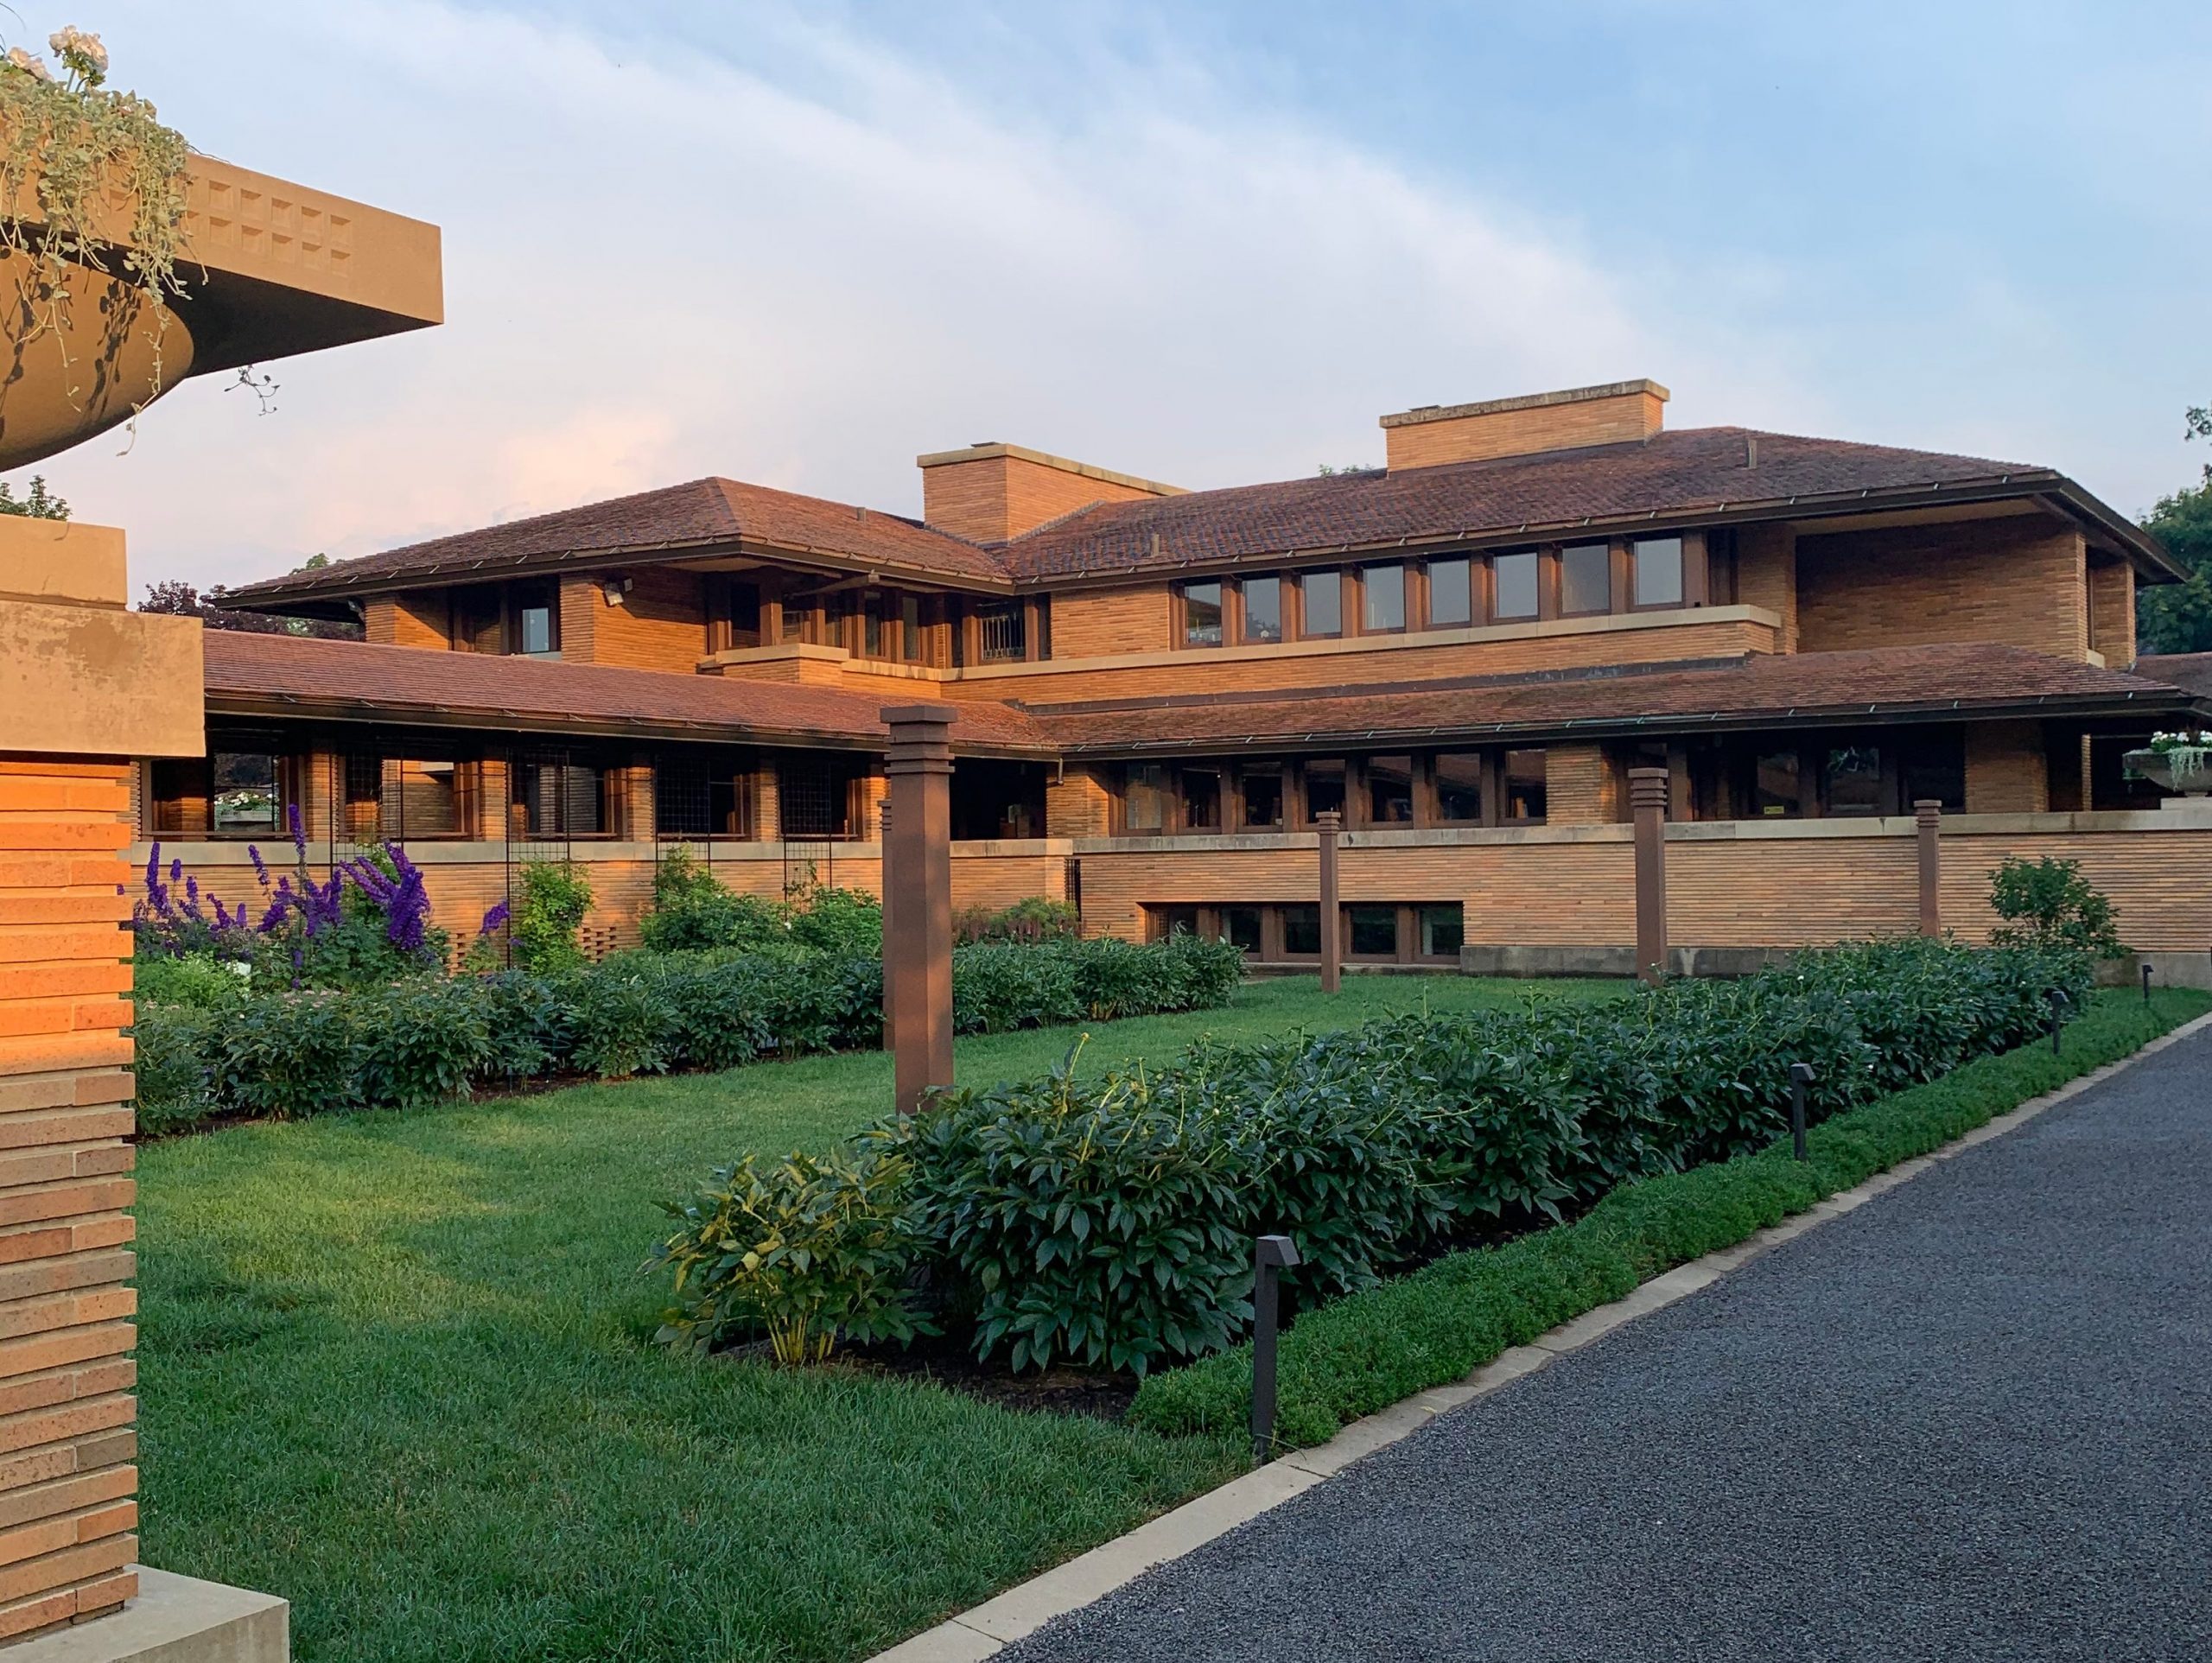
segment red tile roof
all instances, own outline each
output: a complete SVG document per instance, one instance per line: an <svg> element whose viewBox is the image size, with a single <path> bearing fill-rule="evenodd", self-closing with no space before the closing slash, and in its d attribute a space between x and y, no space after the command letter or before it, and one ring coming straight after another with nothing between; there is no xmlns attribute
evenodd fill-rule
<svg viewBox="0 0 2212 1663"><path fill-rule="evenodd" d="M1351 473L1090 507L1011 542L1000 551L1009 570L1022 578L1169 567L1266 555L1563 528L1643 517L1675 520L1728 506L1844 498L1971 485L2058 481L2052 471L1986 459L1724 428L1663 432L1647 441L1389 472Z"/></svg>
<svg viewBox="0 0 2212 1663"><path fill-rule="evenodd" d="M1758 655L1728 664L1444 681L1324 694L1214 695L1034 711L1042 734L1071 752L1234 751L1252 745L1393 743L1457 735L1491 737L1732 727L1784 721L1798 726L1915 714L1928 716L2119 709L2180 710L2192 695L2160 682L1998 644L1949 644L1780 656Z"/></svg>
<svg viewBox="0 0 2212 1663"><path fill-rule="evenodd" d="M993 557L971 543L901 517L716 477L709 478L423 542L227 591L226 602L251 606L348 595L402 587L408 581L462 582L494 577L511 570L730 551L743 544L866 563L953 581L971 580L1002 587L1005 571Z"/></svg>
<svg viewBox="0 0 2212 1663"><path fill-rule="evenodd" d="M2138 674L2175 685L2212 699L2212 651L2175 655L2146 655L2138 658L2135 668Z"/></svg>
<svg viewBox="0 0 2212 1663"><path fill-rule="evenodd" d="M879 712L887 705L925 701L926 688L905 700L836 689L420 649L226 632L207 632L205 682L210 712L346 719L569 733L642 733L664 737L880 746L887 736ZM957 751L1039 754L1049 751L1031 717L994 701L959 701L951 735Z"/></svg>
<svg viewBox="0 0 2212 1663"><path fill-rule="evenodd" d="M1978 487L1996 494L2056 492L2114 533L2151 549L2140 532L2049 469L1980 458L1721 428L1658 434L1649 441L1397 471L1344 473L1088 506L1004 544L982 547L902 517L715 477L425 542L244 587L226 598L251 607L311 605L425 582L469 581L505 574L749 549L988 588L1074 576L1447 539L1560 533L1582 525L1664 522L1770 505L1777 513Z"/></svg>

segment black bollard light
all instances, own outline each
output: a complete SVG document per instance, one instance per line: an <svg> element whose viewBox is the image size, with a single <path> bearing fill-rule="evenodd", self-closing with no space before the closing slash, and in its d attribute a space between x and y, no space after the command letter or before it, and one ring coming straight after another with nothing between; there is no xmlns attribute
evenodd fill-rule
<svg viewBox="0 0 2212 1663"><path fill-rule="evenodd" d="M2140 975L2143 1001L2146 1007L2150 1003L2153 967L2146 962L2140 966Z"/></svg>
<svg viewBox="0 0 2212 1663"><path fill-rule="evenodd" d="M1795 1158L1801 1162L1808 1159L1806 1106L1806 1087L1818 1077L1810 1065L1799 1062L1789 1065L1789 1072L1791 1101L1791 1126Z"/></svg>
<svg viewBox="0 0 2212 1663"><path fill-rule="evenodd" d="M1256 1236L1254 1246L1254 1299L1255 1315L1251 1422L1252 1446L1255 1463L1268 1460L1272 1444L1277 1400L1276 1368L1280 1272L1301 1262L1294 1241L1287 1235Z"/></svg>
<svg viewBox="0 0 2212 1663"><path fill-rule="evenodd" d="M2049 992L2050 1018L2050 1030L2053 1055L2063 1055L2063 1022L2062 1009L2071 1001L2063 989L2053 988Z"/></svg>

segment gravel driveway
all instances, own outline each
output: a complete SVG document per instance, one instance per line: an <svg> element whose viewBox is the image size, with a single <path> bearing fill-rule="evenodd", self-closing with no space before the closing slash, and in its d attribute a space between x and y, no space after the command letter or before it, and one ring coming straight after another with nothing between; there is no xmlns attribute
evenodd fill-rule
<svg viewBox="0 0 2212 1663"><path fill-rule="evenodd" d="M2047 1114L1770 1252L1718 1284L1459 1410L1274 1512L999 1653L1001 1663L1340 1660L2174 1660L2212 1658L2212 1031L2169 1048Z"/></svg>

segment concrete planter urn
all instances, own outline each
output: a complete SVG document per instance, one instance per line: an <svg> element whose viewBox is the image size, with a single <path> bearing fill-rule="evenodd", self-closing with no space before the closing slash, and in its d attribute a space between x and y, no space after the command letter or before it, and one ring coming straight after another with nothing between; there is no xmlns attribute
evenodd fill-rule
<svg viewBox="0 0 2212 1663"><path fill-rule="evenodd" d="M2185 746L2167 750L2146 748L2126 752L2122 759L2128 771L2186 797L2202 799L2212 791L2212 746Z"/></svg>

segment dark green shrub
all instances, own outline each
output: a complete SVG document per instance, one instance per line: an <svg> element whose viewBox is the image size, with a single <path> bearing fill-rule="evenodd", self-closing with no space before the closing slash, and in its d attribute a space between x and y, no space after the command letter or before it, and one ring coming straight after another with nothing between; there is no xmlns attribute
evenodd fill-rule
<svg viewBox="0 0 2212 1663"><path fill-rule="evenodd" d="M831 887L817 887L804 892L803 907L791 919L789 938L792 943L834 957L880 957L882 950L882 912L880 902L862 892Z"/></svg>
<svg viewBox="0 0 2212 1663"><path fill-rule="evenodd" d="M188 1129L204 1121L216 1111L212 1077L219 1017L215 1012L191 1006L141 1003L135 1011L133 1067L138 1129L143 1134L156 1135Z"/></svg>
<svg viewBox="0 0 2212 1663"><path fill-rule="evenodd" d="M912 1164L912 1195L931 1253L951 1273L971 1306L978 1354L1007 1355L1015 1369L1067 1362L1141 1372L1158 1361L1217 1350L1249 1319L1248 1241L1238 1229L1232 1149L1141 1081L1121 1079L1077 1093L1065 1066L1044 1079L957 1094L930 1112L866 1133L861 1147L876 1157L903 1153Z"/></svg>
<svg viewBox="0 0 2212 1663"><path fill-rule="evenodd" d="M690 1203L667 1209L681 1222L656 1255L671 1267L677 1299L661 1336L671 1342L703 1349L730 1337L765 1332L776 1361L788 1364L825 1360L839 1341L908 1340L928 1326L913 1308L906 1281L918 1242L916 1210L897 1157L841 1150L823 1158L797 1154L767 1165L751 1157L715 1173L707 1190Z"/></svg>
<svg viewBox="0 0 2212 1663"><path fill-rule="evenodd" d="M411 1110L466 1098L472 1082L489 1070L496 1056L490 1030L493 1001L474 979L397 984L359 996L353 1013L360 1060L360 1094L366 1105Z"/></svg>
<svg viewBox="0 0 2212 1663"><path fill-rule="evenodd" d="M689 847L680 846L663 857L655 877L652 906L641 921L642 943L648 950L664 953L737 948L753 949L780 943L789 938L794 913L790 906L754 896L734 894L693 857Z"/></svg>
<svg viewBox="0 0 2212 1663"><path fill-rule="evenodd" d="M2127 950L2118 936L2111 901L2083 877L2079 861L2048 857L2033 861L2009 856L1991 874L1991 905L2004 922L1991 933L1993 943L2071 950L2105 959L2120 956Z"/></svg>
<svg viewBox="0 0 2212 1663"><path fill-rule="evenodd" d="M581 925L594 904L594 892L582 869L571 861L530 863L522 870L522 902L512 915L508 931L516 965L540 974L554 974L580 967L585 961L578 940Z"/></svg>
<svg viewBox="0 0 2212 1663"><path fill-rule="evenodd" d="M1069 903L1034 895L1001 909L976 905L962 910L954 918L955 940L957 944L1007 942L1033 943L1074 938L1079 930L1079 910Z"/></svg>
<svg viewBox="0 0 2212 1663"><path fill-rule="evenodd" d="M568 1040L567 1009L559 988L549 981L521 970L506 970L462 980L473 981L486 1027L488 1045L479 1078L512 1085L553 1072L566 1054Z"/></svg>
<svg viewBox="0 0 2212 1663"><path fill-rule="evenodd" d="M1001 1032L1025 1027L1078 1021L1087 1013L1078 990L1074 955L1051 947L995 943L957 947L953 953L953 1023L957 1033Z"/></svg>
<svg viewBox="0 0 2212 1663"><path fill-rule="evenodd" d="M774 1003L772 984L781 967L749 956L721 962L703 962L670 974L664 985L673 1019L672 1041L682 1063L690 1067L718 1070L753 1062L770 1050L775 1037L767 1015Z"/></svg>
<svg viewBox="0 0 2212 1663"><path fill-rule="evenodd" d="M577 1071L607 1080L665 1071L674 1062L677 1014L659 978L641 974L585 970L560 982L569 1064Z"/></svg>
<svg viewBox="0 0 2212 1663"><path fill-rule="evenodd" d="M213 1010L234 1003L251 993L254 967L244 960L219 960L211 955L194 953L174 957L142 952L133 962L133 996L139 1000Z"/></svg>
<svg viewBox="0 0 2212 1663"><path fill-rule="evenodd" d="M213 1083L219 1101L246 1113L287 1120L359 1105L362 1054L353 994L317 991L258 997L221 1013L214 1055Z"/></svg>

